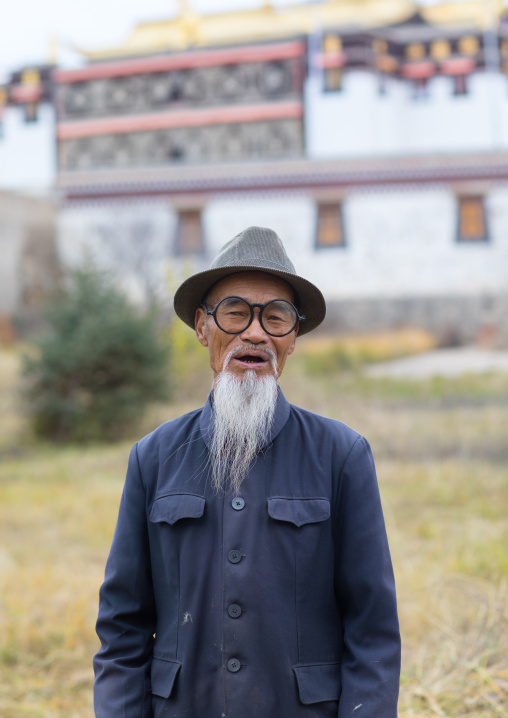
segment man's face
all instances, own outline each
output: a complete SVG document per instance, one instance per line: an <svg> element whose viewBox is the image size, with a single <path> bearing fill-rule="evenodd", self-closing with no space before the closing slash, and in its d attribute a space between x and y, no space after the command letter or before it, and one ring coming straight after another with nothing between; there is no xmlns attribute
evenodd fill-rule
<svg viewBox="0 0 508 718"><path fill-rule="evenodd" d="M225 359L232 350L238 350L228 363L227 370L241 376L248 370L255 370L259 377L274 373L267 350L271 350L275 354L277 363L276 378L281 374L287 357L295 350L296 329L284 337L274 337L266 333L259 322L259 310L256 308L254 319L248 328L239 334L229 334L220 330L214 319L200 307L196 312L195 324L197 337L201 344L209 348L210 365L216 376L223 370ZM290 287L284 280L264 272L252 271L234 274L219 281L212 289L207 299L208 309L214 309L221 300L229 296L238 296L253 304L257 303L262 304L274 299L285 299L294 303L293 293ZM255 356L256 362L248 360Z"/></svg>

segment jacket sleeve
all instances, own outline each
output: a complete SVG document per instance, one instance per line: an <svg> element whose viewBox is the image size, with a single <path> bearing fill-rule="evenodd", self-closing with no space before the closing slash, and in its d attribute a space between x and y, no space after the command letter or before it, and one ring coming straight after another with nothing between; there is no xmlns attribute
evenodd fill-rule
<svg viewBox="0 0 508 718"><path fill-rule="evenodd" d="M156 621L149 553L145 494L135 445L131 451L125 484L121 500L118 519L111 549L106 566L104 582L100 590L99 611L96 629L101 642L101 648L94 658L94 705L96 718L111 718L116 715L125 718L151 718L150 674L153 639Z"/></svg>
<svg viewBox="0 0 508 718"><path fill-rule="evenodd" d="M369 445L363 437L359 437L352 448L342 469L336 507L336 590L343 622L344 649L342 667L342 691L339 706L339 718L353 715L357 718L396 718L399 686L401 651L394 578L374 464Z"/></svg>

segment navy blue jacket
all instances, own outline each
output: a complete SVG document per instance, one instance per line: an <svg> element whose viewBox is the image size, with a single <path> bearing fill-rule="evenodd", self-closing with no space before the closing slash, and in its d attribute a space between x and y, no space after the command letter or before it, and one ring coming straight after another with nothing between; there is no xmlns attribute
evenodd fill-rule
<svg viewBox="0 0 508 718"><path fill-rule="evenodd" d="M399 683L400 645L393 574L373 461L367 441L345 425L290 405L280 391L270 440L250 470L238 497L217 495L209 485L207 448L212 415L210 398L205 407L163 425L132 448L118 520L102 586L97 631L103 645L94 659L96 718L328 718L395 718Z"/></svg>

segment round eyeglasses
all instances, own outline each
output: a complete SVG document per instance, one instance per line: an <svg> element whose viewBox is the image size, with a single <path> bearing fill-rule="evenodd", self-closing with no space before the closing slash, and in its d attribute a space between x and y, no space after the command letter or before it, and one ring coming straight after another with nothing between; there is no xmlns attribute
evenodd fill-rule
<svg viewBox="0 0 508 718"><path fill-rule="evenodd" d="M212 311L203 304L202 306L208 315L213 316L218 327L226 333L237 334L247 330L254 318L254 309L259 308L259 321L264 331L271 336L282 337L292 332L300 321L305 320L305 316L301 315L293 304L287 300L281 299L275 299L263 304L251 304L241 297L229 296L221 300Z"/></svg>

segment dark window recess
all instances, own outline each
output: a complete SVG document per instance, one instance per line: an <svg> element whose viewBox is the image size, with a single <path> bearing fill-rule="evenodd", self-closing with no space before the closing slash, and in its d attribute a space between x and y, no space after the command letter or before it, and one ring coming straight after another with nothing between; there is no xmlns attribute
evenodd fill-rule
<svg viewBox="0 0 508 718"><path fill-rule="evenodd" d="M204 251L204 247L201 216L201 212L198 208L197 210L183 210L179 211L175 251L179 254L196 254Z"/></svg>
<svg viewBox="0 0 508 718"><path fill-rule="evenodd" d="M412 93L412 100L422 100L427 99L429 95L428 88L428 82L427 78L421 78L423 79L418 79L413 82Z"/></svg>
<svg viewBox="0 0 508 718"><path fill-rule="evenodd" d="M343 90L343 69L339 67L332 67L324 70L323 83L324 81L324 92L337 92Z"/></svg>
<svg viewBox="0 0 508 718"><path fill-rule="evenodd" d="M456 75L453 79L453 93L455 96L466 95L468 94L468 84L466 75Z"/></svg>
<svg viewBox="0 0 508 718"><path fill-rule="evenodd" d="M342 208L342 204L337 202L318 203L316 235L316 241L315 243L317 248L343 247L346 243L343 225Z"/></svg>
<svg viewBox="0 0 508 718"><path fill-rule="evenodd" d="M485 198L482 196L463 196L458 198L458 241L466 243L469 242L484 242L489 240L488 234L487 219L485 205Z"/></svg>
<svg viewBox="0 0 508 718"><path fill-rule="evenodd" d="M29 102L24 104L24 121L27 123L32 123L37 122L38 118L38 102Z"/></svg>

